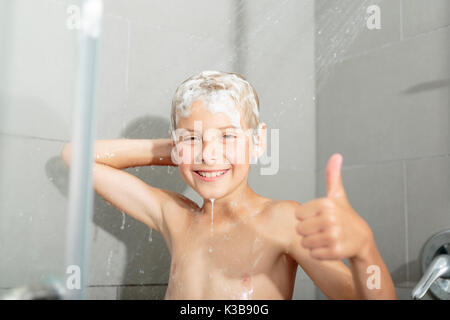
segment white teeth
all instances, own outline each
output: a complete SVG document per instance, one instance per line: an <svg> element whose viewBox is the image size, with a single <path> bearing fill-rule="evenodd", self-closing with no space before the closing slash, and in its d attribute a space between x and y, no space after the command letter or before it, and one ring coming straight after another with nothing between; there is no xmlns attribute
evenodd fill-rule
<svg viewBox="0 0 450 320"><path fill-rule="evenodd" d="M207 172L197 171L198 174L204 177L214 177L219 176L225 173L226 171L226 170L224 171L218 171L214 172L210 173L212 172Z"/></svg>

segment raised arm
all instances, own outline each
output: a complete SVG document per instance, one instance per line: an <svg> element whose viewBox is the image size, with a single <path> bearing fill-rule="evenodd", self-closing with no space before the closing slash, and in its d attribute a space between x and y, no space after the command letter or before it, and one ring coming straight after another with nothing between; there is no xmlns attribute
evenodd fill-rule
<svg viewBox="0 0 450 320"><path fill-rule="evenodd" d="M116 139L114 140L97 140L94 144L93 188L100 196L120 210L159 232L163 233L164 229L163 218L163 206L169 202L176 201L184 197L169 190L152 187L133 175L120 169L131 167L151 165L174 165L170 156L172 144L171 139ZM66 164L70 167L71 155L71 142L62 148L61 157Z"/></svg>
<svg viewBox="0 0 450 320"><path fill-rule="evenodd" d="M312 258L330 265L334 263L339 269L340 260L348 259L353 280L353 290L358 299L396 299L395 287L388 270L377 249L372 231L367 222L354 210L349 201L343 184L341 170L343 159L341 154L333 154L329 159L326 169L327 192L325 197L311 200L304 204L295 206L295 215L298 220L296 230L298 234L297 241L301 241L301 247L307 249ZM330 283L324 283L326 290L335 288L333 277L326 275ZM293 255L296 251L300 252L299 245L296 250L294 244ZM299 262L304 254L297 253ZM309 259L308 264L318 264ZM296 242L293 236L292 244Z"/></svg>
<svg viewBox="0 0 450 320"><path fill-rule="evenodd" d="M299 223L295 215L296 211L300 209L302 205L296 201L288 200L280 202L279 212L283 212L279 219L281 227L283 228L286 239L285 244L285 251L290 257L294 259L297 263L305 272L313 282L329 299L348 300L358 299L357 293L351 270L340 260L319 260L312 257L309 249L302 246L302 236L297 233L296 228Z"/></svg>

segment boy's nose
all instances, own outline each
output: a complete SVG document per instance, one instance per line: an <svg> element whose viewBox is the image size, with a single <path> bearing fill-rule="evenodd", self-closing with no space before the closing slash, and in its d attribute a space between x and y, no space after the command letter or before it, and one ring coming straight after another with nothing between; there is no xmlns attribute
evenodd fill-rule
<svg viewBox="0 0 450 320"><path fill-rule="evenodd" d="M219 149L218 143L214 140L212 141L206 142L206 140L203 144L202 157L204 162L208 164L214 164L218 162L218 157L219 157L221 153Z"/></svg>

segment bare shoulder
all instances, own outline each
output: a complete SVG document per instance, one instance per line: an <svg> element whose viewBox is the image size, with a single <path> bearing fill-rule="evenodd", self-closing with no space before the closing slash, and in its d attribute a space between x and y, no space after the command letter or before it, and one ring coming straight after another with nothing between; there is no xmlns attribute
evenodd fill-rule
<svg viewBox="0 0 450 320"><path fill-rule="evenodd" d="M298 221L295 216L295 212L302 206L299 202L292 200L272 200L267 203L264 210L265 224L269 228L271 233L283 246L287 248L290 244L292 240L295 235L295 228Z"/></svg>
<svg viewBox="0 0 450 320"><path fill-rule="evenodd" d="M296 201L292 200L274 200L272 199L268 204L266 208L266 211L268 215L273 216L279 219L284 219L289 220L295 217L295 213L302 205L302 204Z"/></svg>
<svg viewBox="0 0 450 320"><path fill-rule="evenodd" d="M164 189L164 191L166 195L166 199L167 201L163 203L163 213L172 212L172 210L177 209L183 209L191 211L192 210L199 210L199 206L192 200L188 198L182 194L169 190Z"/></svg>
<svg viewBox="0 0 450 320"><path fill-rule="evenodd" d="M172 191L168 190L164 190L166 195L166 201L164 201L162 206L163 218L166 224L180 223L190 216L190 214L197 212L201 209L200 208L197 203L182 194Z"/></svg>
<svg viewBox="0 0 450 320"><path fill-rule="evenodd" d="M162 204L162 214L163 228L162 233L169 247L170 251L172 251L173 238L181 231L187 229L185 228L190 222L190 218L194 213L199 212L200 209L197 203L180 193L165 189L163 189L165 198Z"/></svg>

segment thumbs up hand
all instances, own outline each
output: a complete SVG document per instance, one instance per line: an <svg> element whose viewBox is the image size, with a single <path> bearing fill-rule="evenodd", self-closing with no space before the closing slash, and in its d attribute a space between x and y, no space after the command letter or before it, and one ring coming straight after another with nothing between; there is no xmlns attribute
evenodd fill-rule
<svg viewBox="0 0 450 320"><path fill-rule="evenodd" d="M348 258L356 258L365 256L366 252L374 241L371 229L367 223L354 211L349 202L342 182L341 169L343 158L339 153L332 155L327 164L326 171L327 192L326 197L312 200L304 204L296 211L296 218L300 221L296 229L297 233L303 237L301 243L304 248L308 248L312 257L322 260L338 260Z"/></svg>

